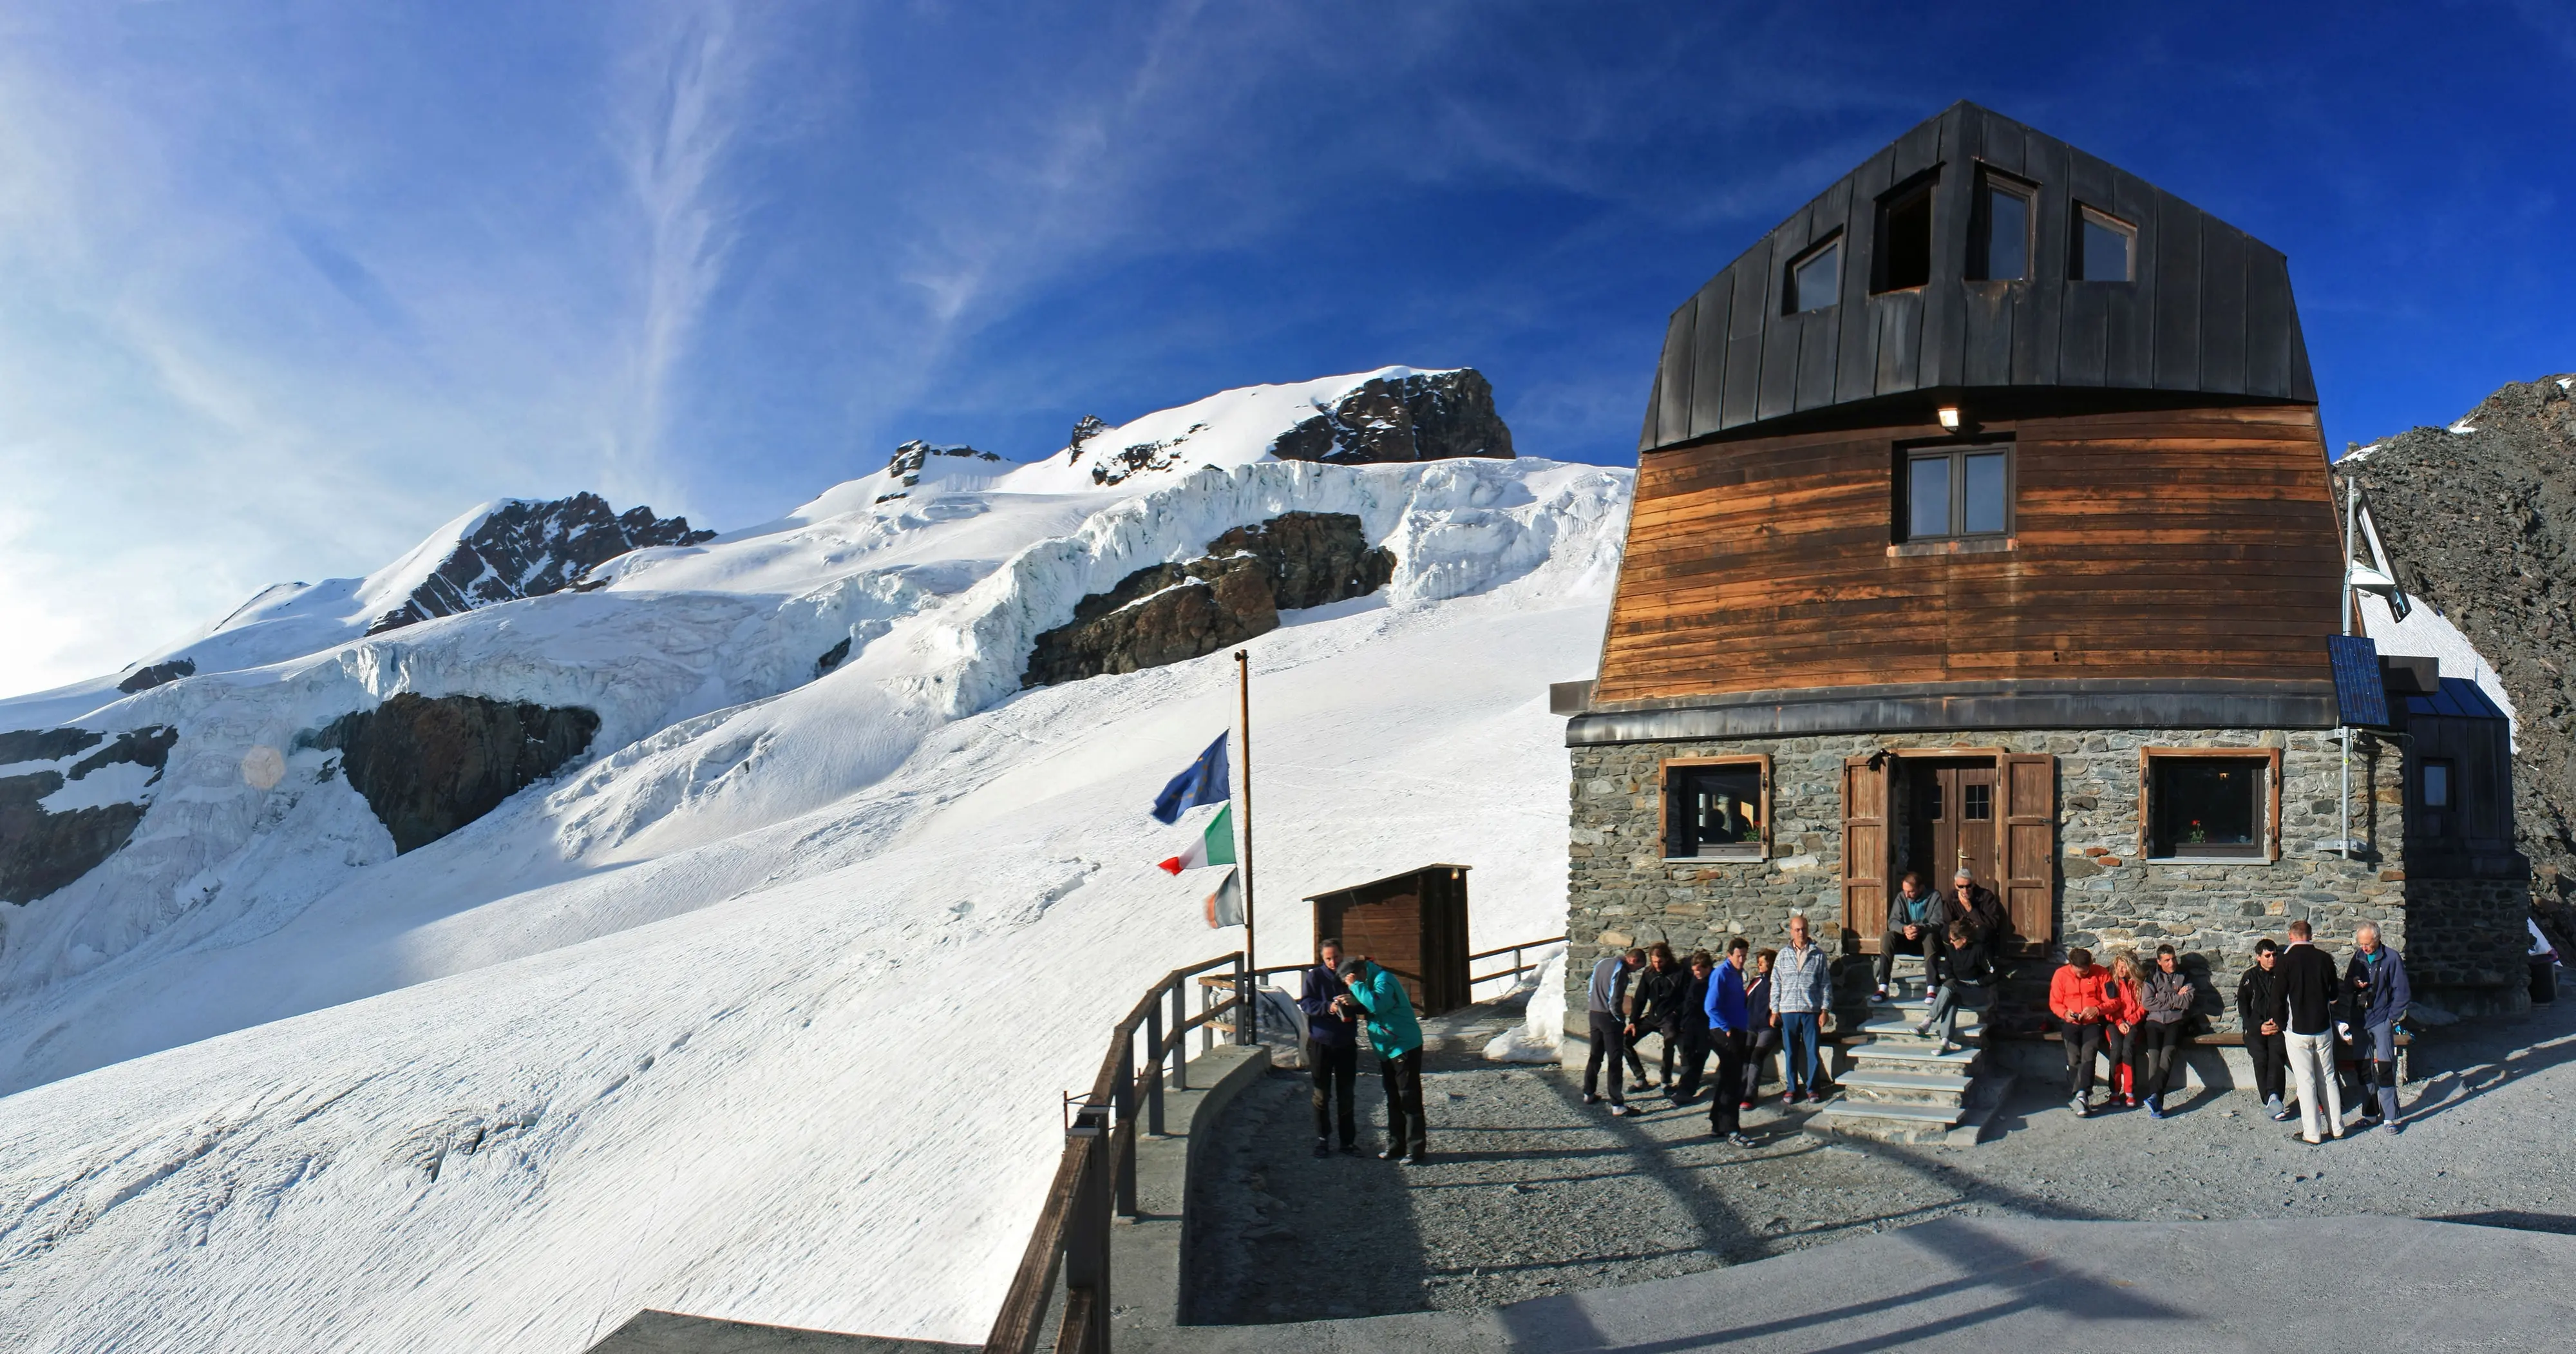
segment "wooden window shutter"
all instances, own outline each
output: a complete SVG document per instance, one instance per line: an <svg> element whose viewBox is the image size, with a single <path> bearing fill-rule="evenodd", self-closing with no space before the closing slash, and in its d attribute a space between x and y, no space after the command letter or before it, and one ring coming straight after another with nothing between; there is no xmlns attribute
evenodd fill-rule
<svg viewBox="0 0 2576 1354"><path fill-rule="evenodd" d="M1999 870L2006 909L2018 937L2032 945L2044 947L2054 939L2055 809L2053 754L2008 754L1998 758L2005 798L2004 833Z"/></svg>
<svg viewBox="0 0 2576 1354"><path fill-rule="evenodd" d="M1845 759L1842 788L1843 840L1842 862L1843 926L1859 938L1864 952L1876 952L1888 907L1887 765L1890 759L1856 756Z"/></svg>

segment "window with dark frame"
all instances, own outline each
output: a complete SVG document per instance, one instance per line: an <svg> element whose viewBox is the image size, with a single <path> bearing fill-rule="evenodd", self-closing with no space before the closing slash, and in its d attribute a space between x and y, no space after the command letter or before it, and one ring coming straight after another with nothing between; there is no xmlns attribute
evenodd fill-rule
<svg viewBox="0 0 2576 1354"><path fill-rule="evenodd" d="M2269 759L2224 757L2150 757L2148 778L2149 854L2152 858L2263 859L2269 856L2265 833Z"/></svg>
<svg viewBox="0 0 2576 1354"><path fill-rule="evenodd" d="M1930 281L1935 180L1928 178L1883 197L1878 208L1875 258L1876 293L1924 286Z"/></svg>
<svg viewBox="0 0 2576 1354"><path fill-rule="evenodd" d="M2456 782L2454 764L2444 758L2423 761L2418 772L2419 832L2426 836L2449 836L2456 831Z"/></svg>
<svg viewBox="0 0 2576 1354"><path fill-rule="evenodd" d="M2122 282L2134 280L2135 229L2133 225L2094 208L2078 204L2071 276L2076 280Z"/></svg>
<svg viewBox="0 0 2576 1354"><path fill-rule="evenodd" d="M1829 308L1838 302L1840 263L1840 241L1836 236L1814 246L1790 263L1784 293L1784 315Z"/></svg>
<svg viewBox="0 0 2576 1354"><path fill-rule="evenodd" d="M1909 542L2002 535L2010 530L2010 475L2008 446L1982 445L1963 447L1917 448L1907 451L1904 476L1903 539Z"/></svg>
<svg viewBox="0 0 2576 1354"><path fill-rule="evenodd" d="M1965 275L1969 280L2000 281L2028 279L2030 272L2032 228L2036 187L1990 170L1980 170L1971 215L1970 246Z"/></svg>
<svg viewBox="0 0 2576 1354"><path fill-rule="evenodd" d="M1665 791L1667 808L1666 858L1761 859L1764 853L1763 769L1759 761L1668 767Z"/></svg>

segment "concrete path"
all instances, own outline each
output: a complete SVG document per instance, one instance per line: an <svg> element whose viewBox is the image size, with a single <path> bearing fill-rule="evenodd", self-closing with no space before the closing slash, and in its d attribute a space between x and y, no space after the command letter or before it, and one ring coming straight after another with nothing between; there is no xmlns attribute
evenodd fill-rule
<svg viewBox="0 0 2576 1354"><path fill-rule="evenodd" d="M1318 1351L1425 1354L1477 1351L1800 1351L1921 1350L2033 1351L2183 1349L2199 1354L2347 1354L2359 1350L2531 1350L2567 1348L2576 1313L2564 1276L2576 1271L2576 1236L2404 1219L2358 1217L2201 1223L2082 1223L1949 1219L1749 1265L1475 1311L1425 1313L1352 1321L1176 1330L1122 1342L1121 1351Z"/></svg>

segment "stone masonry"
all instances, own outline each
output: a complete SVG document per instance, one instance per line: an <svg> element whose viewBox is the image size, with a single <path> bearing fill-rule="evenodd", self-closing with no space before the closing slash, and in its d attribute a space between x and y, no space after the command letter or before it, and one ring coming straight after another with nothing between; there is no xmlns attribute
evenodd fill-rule
<svg viewBox="0 0 2576 1354"><path fill-rule="evenodd" d="M1568 998L1580 1010L1591 964L1604 952L1661 939L1683 952L1745 934L1759 946L1783 944L1790 912L1803 909L1828 948L1851 957L1859 941L1842 928L1840 775L1846 758L1886 748L1961 748L2057 755L2056 955L2082 945L2104 960L2119 949L2174 944L2189 968L2207 975L2199 1011L2213 1030L2234 1031L2233 990L2257 940L2305 917L2322 943L2345 950L2361 921L2376 922L2386 942L2405 950L2419 996L2468 1011L2509 1009L2520 990L2521 915L2509 882L2405 880L2401 830L2402 772L2396 744L2361 733L2353 741L2351 836L2377 848L2354 861L2315 849L2337 835L2341 747L2333 731L2128 729L1848 735L1572 747ZM2278 862L2150 863L2140 859L2139 749L2147 747L2283 749ZM1764 862L1663 858L1660 765L1668 757L1768 753L1772 763L1772 854ZM2004 1028L2036 1026L2047 966L2027 965L1998 1012Z"/></svg>

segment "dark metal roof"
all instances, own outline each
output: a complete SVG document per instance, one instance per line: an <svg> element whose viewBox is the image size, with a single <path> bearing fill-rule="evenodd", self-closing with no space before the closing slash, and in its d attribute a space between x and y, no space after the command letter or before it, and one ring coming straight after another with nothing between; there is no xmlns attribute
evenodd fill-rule
<svg viewBox="0 0 2576 1354"><path fill-rule="evenodd" d="M2065 387L2215 394L2314 403L2316 394L2283 254L2138 177L1982 107L1962 101L1898 138L1770 232L1673 313L1639 447L1650 450L1828 407L1907 393L2011 387ZM1967 280L1973 187L1981 171L2019 181L2034 191L2029 277L2015 281ZM1933 184L1930 275L1925 285L1871 294L1881 202L1928 181ZM2071 281L2069 263L2080 203L2134 227L2132 281ZM1842 242L1837 303L1801 313L1785 313L1788 266L1837 234Z"/></svg>
<svg viewBox="0 0 2576 1354"><path fill-rule="evenodd" d="M1433 870L1447 870L1460 875L1470 870L1472 866L1443 862L1435 862L1364 883L1340 887L1304 897L1301 901L1311 902L1411 879Z"/></svg>
<svg viewBox="0 0 2576 1354"><path fill-rule="evenodd" d="M2329 636L2326 640L2336 692L2339 722L2345 725L2369 728L2388 727L2391 721L2375 642L2365 636Z"/></svg>
<svg viewBox="0 0 2576 1354"><path fill-rule="evenodd" d="M2409 715L2506 720L2508 716L2496 706L2474 680L2445 676L2440 679L2438 692L2430 695L2410 695L2403 698Z"/></svg>

